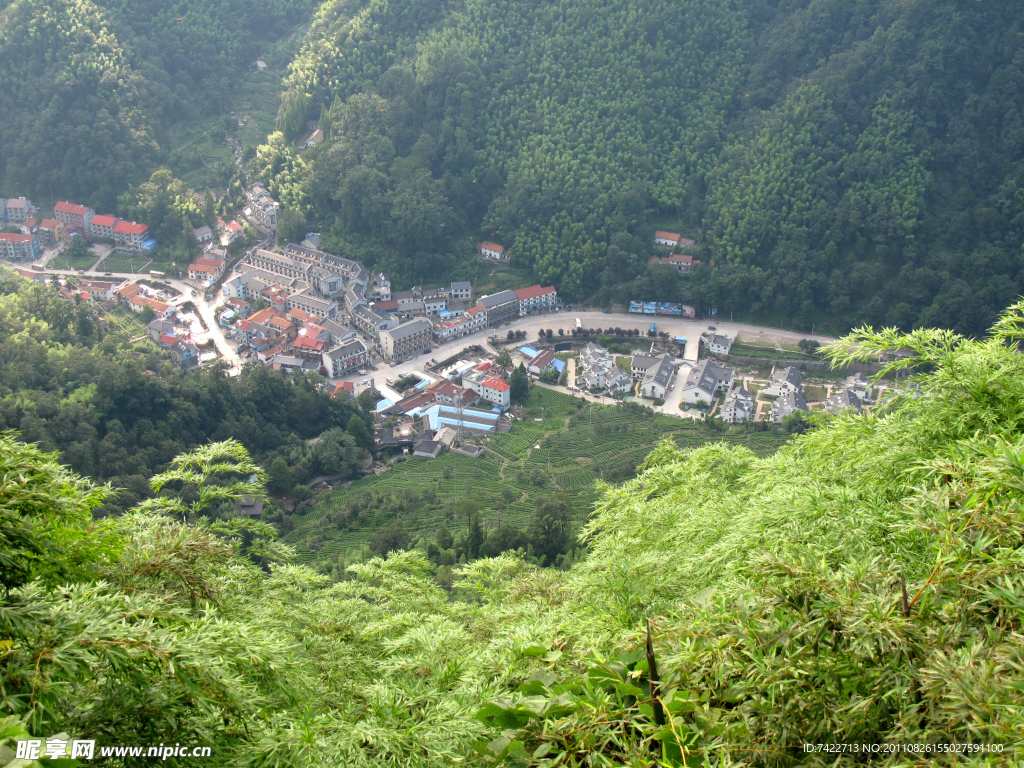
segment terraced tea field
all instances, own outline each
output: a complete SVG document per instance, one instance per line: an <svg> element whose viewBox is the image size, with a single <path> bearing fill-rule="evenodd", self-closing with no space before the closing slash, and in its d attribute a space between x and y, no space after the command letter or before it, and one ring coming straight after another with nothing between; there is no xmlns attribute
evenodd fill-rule
<svg viewBox="0 0 1024 768"><path fill-rule="evenodd" d="M596 481L620 482L634 476L636 468L664 435L672 435L680 446L690 447L714 440L743 444L759 453L771 453L789 437L779 432L716 433L698 422L614 406L594 405L549 389L533 388L533 400L508 432L486 440L486 453L479 460L448 453L435 460L413 458L402 462L380 475L364 478L320 496L314 506L284 539L298 548L302 562L318 563L343 554L347 559L364 547L375 530L397 519L414 536L432 537L437 527L449 527L454 533L459 526L452 509L458 500L470 496L482 503L487 525L502 522L524 527L536 505L552 494L565 490L574 500L576 525L584 522L598 496Z"/></svg>

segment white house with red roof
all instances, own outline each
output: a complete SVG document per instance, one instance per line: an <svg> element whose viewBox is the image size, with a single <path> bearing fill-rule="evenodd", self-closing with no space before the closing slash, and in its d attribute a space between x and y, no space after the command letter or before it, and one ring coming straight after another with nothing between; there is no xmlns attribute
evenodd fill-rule
<svg viewBox="0 0 1024 768"><path fill-rule="evenodd" d="M497 377L492 376L481 382L479 392L480 397L485 400L506 409L510 406L510 384Z"/></svg>
<svg viewBox="0 0 1024 768"><path fill-rule="evenodd" d="M94 210L89 207L65 201L59 201L54 207L56 220L64 225L66 231L70 232L89 233L91 229L91 221L95 214Z"/></svg>
<svg viewBox="0 0 1024 768"><path fill-rule="evenodd" d="M220 241L222 246L226 246L238 239L244 237L244 229L242 225L234 219L221 226L221 236Z"/></svg>
<svg viewBox="0 0 1024 768"><path fill-rule="evenodd" d="M477 249L478 253L492 259L503 260L507 258L507 254L506 249L502 245L491 242L484 242L479 244Z"/></svg>
<svg viewBox="0 0 1024 768"><path fill-rule="evenodd" d="M84 280L79 285L79 290L88 293L94 298L100 301L104 301L115 298L115 292L120 284L107 281L96 281Z"/></svg>
<svg viewBox="0 0 1024 768"><path fill-rule="evenodd" d="M147 239L148 225L120 220L115 225L113 231L114 241L120 246L131 251L141 251L143 242Z"/></svg>
<svg viewBox="0 0 1024 768"><path fill-rule="evenodd" d="M557 304L557 291L552 287L543 287L538 284L527 288L516 289L515 293L519 303L519 317L540 311L549 311L555 308Z"/></svg>
<svg viewBox="0 0 1024 768"><path fill-rule="evenodd" d="M189 265L187 273L190 280L194 280L199 282L214 281L218 277L219 268L210 265L202 264L197 262Z"/></svg>
<svg viewBox="0 0 1024 768"><path fill-rule="evenodd" d="M674 247L682 238L682 234L659 230L655 232L654 240L656 244Z"/></svg>
<svg viewBox="0 0 1024 768"><path fill-rule="evenodd" d="M672 254L667 257L652 257L649 263L659 263L671 266L681 273L688 273L693 267L701 264L701 261L688 254Z"/></svg>

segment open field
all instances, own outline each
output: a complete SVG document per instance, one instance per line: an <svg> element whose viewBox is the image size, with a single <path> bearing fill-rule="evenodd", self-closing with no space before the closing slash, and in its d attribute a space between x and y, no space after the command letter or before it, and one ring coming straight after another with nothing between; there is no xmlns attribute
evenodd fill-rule
<svg viewBox="0 0 1024 768"><path fill-rule="evenodd" d="M47 263L46 267L50 269L71 270L90 269L97 261L99 257L93 251L89 251L83 258L70 258L65 250L60 253Z"/></svg>
<svg viewBox="0 0 1024 768"><path fill-rule="evenodd" d="M734 344L730 350L730 355L741 357L761 358L785 360L817 360L818 358L806 355L798 351L784 350L778 350L770 346L753 346L745 344Z"/></svg>
<svg viewBox="0 0 1024 768"><path fill-rule="evenodd" d="M826 388L823 386L804 383L804 397L807 402L821 402L825 400L826 396Z"/></svg>
<svg viewBox="0 0 1024 768"><path fill-rule="evenodd" d="M634 476L637 466L663 437L671 434L680 446L691 447L713 440L742 444L760 453L771 453L789 437L779 432L747 432L715 433L700 423L613 406L592 405L577 398L537 387L533 389L532 401L509 432L486 440L483 458L473 459L448 453L435 460L413 458L400 463L381 475L363 478L325 494L284 539L299 548L301 561L324 561L336 555L350 556L366 544L374 530L398 518L412 535L430 535L440 526L458 528L451 509L458 500L469 495L482 503L489 526L501 521L523 527L540 501L558 491L568 492L575 503L575 523L579 527L589 514L599 495L596 481L620 482Z"/></svg>
<svg viewBox="0 0 1024 768"><path fill-rule="evenodd" d="M147 271L151 260L149 256L120 253L113 253L104 259L101 265L102 269L106 271L117 272L140 272Z"/></svg>

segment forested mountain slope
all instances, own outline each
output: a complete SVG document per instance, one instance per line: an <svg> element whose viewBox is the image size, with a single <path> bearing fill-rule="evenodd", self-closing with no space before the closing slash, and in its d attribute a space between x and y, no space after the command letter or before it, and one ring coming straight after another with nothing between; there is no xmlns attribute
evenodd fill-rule
<svg viewBox="0 0 1024 768"><path fill-rule="evenodd" d="M857 333L831 353L840 359L900 348L913 351L903 365L927 369L901 399L871 416L839 415L766 458L723 444L682 451L667 443L652 454L640 478L609 488L587 531L590 555L569 571L536 568L509 554L459 567L451 591L438 586L424 552L404 552L352 566L339 581L287 563L290 554L264 523L240 519L210 523L203 511L243 491L254 466L237 443L210 446L181 459L150 483L158 495L123 517L95 521L89 512L106 494L10 436L0 436L0 572L1 702L0 739L19 732L98 739L100 745L172 742L210 745L220 766L626 765L649 766L659 755L665 765L907 764L918 755L901 751L860 754L804 753L804 743L907 744L947 763L949 744L974 745L965 764L1001 764L1022 742L1020 666L1024 650L1021 553L1024 458L1024 357L1024 305L1010 309L984 342L939 331ZM660 672L660 687L652 687L651 657Z"/></svg>
<svg viewBox="0 0 1024 768"><path fill-rule="evenodd" d="M305 210L342 246L393 271L399 280L416 281L451 266L470 238L495 239L511 247L512 258L572 299L638 279L619 298L676 299L804 324L825 318L837 328L858 321L941 325L978 333L1021 291L1024 232L1024 26L1015 3L912 0L803 0L787 2L653 2L566 0L543 4L468 0L464 3L332 0L322 5L289 75L279 120L283 132L261 149L256 166L288 205ZM651 228L660 224L697 236L703 266L688 278L648 267ZM310 117L321 117L328 142L299 157L289 145Z"/></svg>
<svg viewBox="0 0 1024 768"><path fill-rule="evenodd" d="M172 3L149 0L4 0L0 5L0 109L4 121L0 136L0 187L7 196L34 195L76 200L109 210L126 186L142 182L165 157L163 139L170 124L214 109L218 111L233 87L232 81L250 64L257 45L303 17L312 8L311 0L229 0L219 3L188 0Z"/></svg>

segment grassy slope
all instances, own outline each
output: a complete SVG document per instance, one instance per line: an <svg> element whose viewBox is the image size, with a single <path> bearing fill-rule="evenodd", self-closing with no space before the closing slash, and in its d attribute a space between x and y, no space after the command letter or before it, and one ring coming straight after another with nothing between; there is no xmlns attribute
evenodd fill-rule
<svg viewBox="0 0 1024 768"><path fill-rule="evenodd" d="M671 434L680 448L695 447L714 440L745 446L760 454L772 452L789 438L777 432L718 434L696 422L660 415L637 415L615 406L578 407L582 400L535 387L531 406L509 432L488 441L484 457L476 460L448 453L436 460L411 459L378 476L361 479L323 496L285 540L299 547L302 561L318 561L362 548L376 528L392 518L378 509L357 526L343 531L331 521L331 515L344 508L348 500L374 493L417 492L432 488L436 497L430 501L418 498L412 511L399 513L407 530L430 534L439 526L458 525L449 513L451 504L468 495L482 502L489 524L498 523L502 488L512 487L519 495L500 516L500 522L523 526L540 500L562 489L574 499L577 525L583 524L599 496L596 480L621 481L633 476L636 467L662 438ZM544 485L535 485L530 479L537 468L545 477ZM326 543L318 552L313 549L317 535Z"/></svg>

